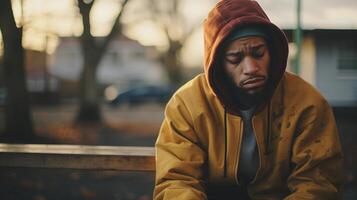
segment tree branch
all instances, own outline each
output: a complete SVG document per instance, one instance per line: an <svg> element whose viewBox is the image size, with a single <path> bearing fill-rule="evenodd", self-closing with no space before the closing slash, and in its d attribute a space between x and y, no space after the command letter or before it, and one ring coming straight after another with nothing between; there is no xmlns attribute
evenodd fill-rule
<svg viewBox="0 0 357 200"><path fill-rule="evenodd" d="M79 9L80 12L82 17L83 31L81 37L80 37L82 41L81 43L83 51L90 49L96 49L96 45L95 44L94 39L91 33L90 12L94 3L94 1L92 1L89 3L84 3L84 1L82 0L77 0Z"/></svg>
<svg viewBox="0 0 357 200"><path fill-rule="evenodd" d="M130 0L123 0L122 5L122 7L115 20L112 28L109 34L105 38L104 42L102 44L99 48L101 51L105 51L105 50L112 39L120 33L122 29L122 23L121 25L120 20L122 16L126 6L129 1Z"/></svg>

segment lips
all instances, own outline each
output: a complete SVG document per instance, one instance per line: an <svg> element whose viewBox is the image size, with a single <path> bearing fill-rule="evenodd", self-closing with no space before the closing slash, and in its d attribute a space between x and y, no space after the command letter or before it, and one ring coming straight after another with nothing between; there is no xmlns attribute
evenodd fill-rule
<svg viewBox="0 0 357 200"><path fill-rule="evenodd" d="M266 78L262 76L258 76L260 77L256 77L250 78L242 82L242 88L247 89L253 89L262 87L266 84L265 83Z"/></svg>

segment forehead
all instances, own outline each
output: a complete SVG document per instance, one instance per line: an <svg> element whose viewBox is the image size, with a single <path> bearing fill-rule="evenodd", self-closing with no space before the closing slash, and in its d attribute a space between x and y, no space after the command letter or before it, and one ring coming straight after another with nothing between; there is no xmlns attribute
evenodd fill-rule
<svg viewBox="0 0 357 200"><path fill-rule="evenodd" d="M226 52L231 51L254 47L262 45L266 45L266 42L264 38L257 36L248 36L250 37L246 37L235 40L228 44L226 48L225 49Z"/></svg>

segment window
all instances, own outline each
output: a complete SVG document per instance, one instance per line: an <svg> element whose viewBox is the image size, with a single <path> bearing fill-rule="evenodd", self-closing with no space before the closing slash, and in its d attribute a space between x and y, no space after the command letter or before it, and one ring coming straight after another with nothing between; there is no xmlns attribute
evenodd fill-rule
<svg viewBox="0 0 357 200"><path fill-rule="evenodd" d="M340 71L357 73L357 41L355 41L351 42L341 43L339 47L337 64L339 72Z"/></svg>

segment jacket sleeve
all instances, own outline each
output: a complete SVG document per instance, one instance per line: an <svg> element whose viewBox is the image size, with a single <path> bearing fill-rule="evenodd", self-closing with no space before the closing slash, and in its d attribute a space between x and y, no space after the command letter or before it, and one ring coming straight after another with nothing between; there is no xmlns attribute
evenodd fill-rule
<svg viewBox="0 0 357 200"><path fill-rule="evenodd" d="M206 157L206 153L200 146L198 137L194 131L192 117L183 102L179 97L176 96L171 99L166 108L165 113L165 117L156 142L156 173L154 195L154 199L157 200L165 199L172 200L178 199L193 200L207 199L204 189L202 178L203 178L203 167Z"/></svg>
<svg viewBox="0 0 357 200"><path fill-rule="evenodd" d="M341 199L341 187L343 180L343 157L339 137L334 118L331 108L323 98L318 105L308 107L300 116L298 125L297 134L292 150L292 164L295 166L287 181L291 194L285 198L287 200L298 199Z"/></svg>

